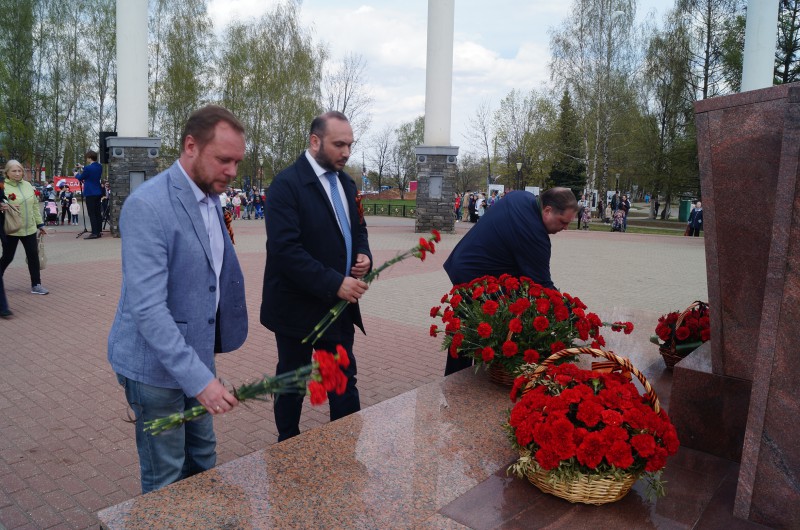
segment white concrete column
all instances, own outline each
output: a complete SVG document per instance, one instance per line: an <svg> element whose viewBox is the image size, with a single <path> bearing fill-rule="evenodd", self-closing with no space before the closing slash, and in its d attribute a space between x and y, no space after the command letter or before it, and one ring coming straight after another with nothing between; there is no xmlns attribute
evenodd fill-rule
<svg viewBox="0 0 800 530"><path fill-rule="evenodd" d="M148 137L148 0L116 0L117 86L117 134L122 137Z"/></svg>
<svg viewBox="0 0 800 530"><path fill-rule="evenodd" d="M748 0L741 92L773 86L774 77L774 56L776 49L778 15L779 11L779 0Z"/></svg>
<svg viewBox="0 0 800 530"><path fill-rule="evenodd" d="M452 84L454 21L454 0L428 0L427 56L426 75L426 91L424 137L423 146L450 146Z"/></svg>

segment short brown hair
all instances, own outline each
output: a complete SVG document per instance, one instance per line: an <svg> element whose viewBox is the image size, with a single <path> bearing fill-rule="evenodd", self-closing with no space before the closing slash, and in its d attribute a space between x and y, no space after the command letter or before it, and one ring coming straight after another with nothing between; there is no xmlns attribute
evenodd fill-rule
<svg viewBox="0 0 800 530"><path fill-rule="evenodd" d="M541 195L541 200L542 208L549 206L559 214L569 210L578 210L578 205L575 196L571 189L563 187L556 187L545 190Z"/></svg>
<svg viewBox="0 0 800 530"><path fill-rule="evenodd" d="M95 162L98 160L98 154L97 152L92 150L87 150L84 156L85 159L89 159Z"/></svg>
<svg viewBox="0 0 800 530"><path fill-rule="evenodd" d="M349 122L348 118L342 113L338 111L329 111L314 118L311 124L310 131L310 135L315 135L321 138L323 137L326 130L328 119L337 119L345 122Z"/></svg>
<svg viewBox="0 0 800 530"><path fill-rule="evenodd" d="M202 148L213 140L216 126L219 122L224 122L231 126L237 132L244 134L245 129L241 122L227 109L218 105L207 105L193 112L188 119L183 130L180 142L181 148L181 152L183 152L186 138L189 136L193 137L199 148Z"/></svg>

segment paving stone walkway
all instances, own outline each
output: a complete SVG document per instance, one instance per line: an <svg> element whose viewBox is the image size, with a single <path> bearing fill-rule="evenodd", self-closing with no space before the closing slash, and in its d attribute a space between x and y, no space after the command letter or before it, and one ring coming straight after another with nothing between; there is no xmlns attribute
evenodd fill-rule
<svg viewBox="0 0 800 530"><path fill-rule="evenodd" d="M29 279L21 248L3 278L14 318L0 322L0 529L35 528L98 528L95 512L140 494L133 428L128 423L125 399L106 360L106 340L121 289L120 240L108 236L88 242L75 237L80 227L52 227L46 242L49 262L41 278L51 294L40 297L29 293ZM581 297L590 309L609 319L623 307L651 317L650 322L636 322L643 334L661 313L685 307L695 299L707 299L703 239L616 233L570 231L553 236L553 276L557 287ZM437 379L443 372L445 358L436 339L429 336L429 310L451 286L440 265L471 224L458 222L455 234L444 234L438 252L422 262L412 259L394 266L373 283L362 304L368 336L356 336L355 354L358 360L362 406L367 407ZM234 385L273 373L277 358L274 338L258 321L265 253L265 229L261 221L237 220L235 224L237 251L245 274L250 330L246 344L238 351L218 357L218 374ZM216 420L220 464L275 443L277 436L270 405L254 402ZM377 264L412 246L419 240L410 218L368 217L371 244ZM327 421L327 409L305 406L301 429L313 429Z"/></svg>

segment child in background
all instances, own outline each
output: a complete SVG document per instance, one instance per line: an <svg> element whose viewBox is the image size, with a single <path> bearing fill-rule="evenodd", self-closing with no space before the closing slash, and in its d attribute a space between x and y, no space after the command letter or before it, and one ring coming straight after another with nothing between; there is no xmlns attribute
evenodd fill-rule
<svg viewBox="0 0 800 530"><path fill-rule="evenodd" d="M69 211L71 215L71 224L76 225L78 224L78 218L81 208L79 203L78 203L76 198L72 198L72 201L69 207Z"/></svg>

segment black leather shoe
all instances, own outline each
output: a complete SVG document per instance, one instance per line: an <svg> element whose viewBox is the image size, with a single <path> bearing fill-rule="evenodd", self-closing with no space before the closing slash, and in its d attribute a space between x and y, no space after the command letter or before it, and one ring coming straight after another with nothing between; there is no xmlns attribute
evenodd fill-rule
<svg viewBox="0 0 800 530"><path fill-rule="evenodd" d="M99 239L97 238L101 237L95 234L91 234L83 238L86 240L95 239Z"/></svg>

